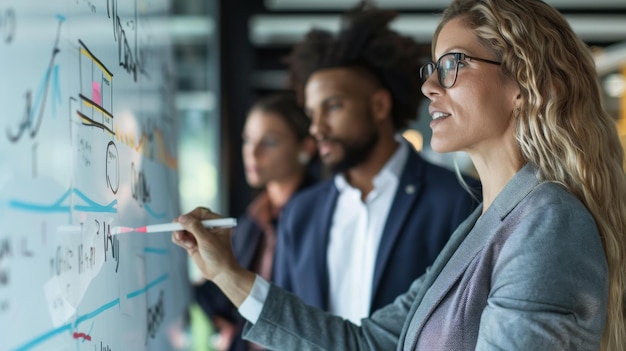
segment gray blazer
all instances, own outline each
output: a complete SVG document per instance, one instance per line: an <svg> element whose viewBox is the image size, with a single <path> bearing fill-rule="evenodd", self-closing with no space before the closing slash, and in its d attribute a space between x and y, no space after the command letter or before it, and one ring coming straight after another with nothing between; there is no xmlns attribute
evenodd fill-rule
<svg viewBox="0 0 626 351"><path fill-rule="evenodd" d="M537 180L535 168L527 164L505 187L482 217L482 206L458 227L441 253L426 273L415 281L407 292L363 321L360 327L324 312L305 305L292 295L272 286L259 319L254 325L247 325L244 337L275 350L585 350L598 350L605 323L608 292L608 268L595 222L585 206L561 185Z"/></svg>

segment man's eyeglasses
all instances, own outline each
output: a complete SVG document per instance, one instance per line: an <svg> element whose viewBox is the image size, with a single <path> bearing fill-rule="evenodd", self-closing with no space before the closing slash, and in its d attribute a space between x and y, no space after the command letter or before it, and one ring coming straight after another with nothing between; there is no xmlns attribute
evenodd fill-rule
<svg viewBox="0 0 626 351"><path fill-rule="evenodd" d="M428 79L437 71L438 82L442 87L447 89L452 87L455 83L457 78L459 63L466 60L473 60L498 65L502 63L494 61L470 56L463 53L450 52L445 54L438 59L436 64L433 62L429 62L423 65L420 69L420 78L423 83Z"/></svg>

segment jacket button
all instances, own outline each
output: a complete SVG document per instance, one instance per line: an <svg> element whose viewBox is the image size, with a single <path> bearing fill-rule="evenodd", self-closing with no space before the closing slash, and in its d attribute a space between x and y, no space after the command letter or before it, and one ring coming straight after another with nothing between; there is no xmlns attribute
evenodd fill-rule
<svg viewBox="0 0 626 351"><path fill-rule="evenodd" d="M407 185L405 188L405 192L408 194L412 194L415 193L416 189L414 185Z"/></svg>

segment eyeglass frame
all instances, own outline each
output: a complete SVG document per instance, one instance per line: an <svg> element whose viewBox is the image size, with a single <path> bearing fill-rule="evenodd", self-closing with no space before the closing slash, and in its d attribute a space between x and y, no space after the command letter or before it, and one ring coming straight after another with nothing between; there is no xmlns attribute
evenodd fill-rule
<svg viewBox="0 0 626 351"><path fill-rule="evenodd" d="M456 82L458 74L458 63L467 59L496 65L500 65L503 63L495 61L467 55L468 54L457 52L450 52L444 54L438 59L436 63L431 61L426 63L421 66L419 70L420 80L424 83L433 75L435 70L437 71L437 79L440 86L446 89L452 88ZM454 69L454 79L452 83L448 88L442 82L442 78L439 72L440 63L443 58L450 55L453 55L456 61ZM431 65L435 67L433 71L425 80L423 72L426 67Z"/></svg>

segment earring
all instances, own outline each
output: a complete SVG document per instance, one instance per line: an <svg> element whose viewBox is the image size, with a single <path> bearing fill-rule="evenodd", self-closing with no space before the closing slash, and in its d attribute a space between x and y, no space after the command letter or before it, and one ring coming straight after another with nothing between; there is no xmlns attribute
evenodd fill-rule
<svg viewBox="0 0 626 351"><path fill-rule="evenodd" d="M310 156L309 154L303 151L301 151L298 155L298 160L300 164L305 165L309 162L311 157Z"/></svg>

